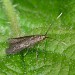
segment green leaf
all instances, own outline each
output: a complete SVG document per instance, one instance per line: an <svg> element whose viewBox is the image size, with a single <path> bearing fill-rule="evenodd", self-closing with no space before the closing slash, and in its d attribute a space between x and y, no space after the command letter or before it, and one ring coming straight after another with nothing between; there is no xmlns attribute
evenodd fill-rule
<svg viewBox="0 0 75 75"><path fill-rule="evenodd" d="M24 74L29 75L75 75L75 24L75 0L39 0L13 0L12 3L19 22L19 27L20 25L21 32L20 36L33 35L42 34L40 35L45 34L45 33L49 27L51 25L50 29L47 35L50 37L40 42L34 46L27 49L25 49L21 52L13 55L7 55L5 52L7 47L9 46L8 43L7 39L10 38L11 38L12 32L8 18L8 17L6 14L5 8L4 7L1 1L0 4L0 75L26 75ZM15 36L14 34L13 36Z"/></svg>

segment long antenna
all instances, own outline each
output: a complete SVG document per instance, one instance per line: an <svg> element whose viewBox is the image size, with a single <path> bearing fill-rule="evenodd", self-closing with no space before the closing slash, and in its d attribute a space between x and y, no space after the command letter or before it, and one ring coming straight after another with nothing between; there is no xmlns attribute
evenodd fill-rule
<svg viewBox="0 0 75 75"><path fill-rule="evenodd" d="M53 23L51 23L45 34L45 36L46 36L52 24ZM56 20L59 19L62 14L61 12L57 17Z"/></svg>
<svg viewBox="0 0 75 75"><path fill-rule="evenodd" d="M51 26L51 23L45 34L45 36L46 36Z"/></svg>

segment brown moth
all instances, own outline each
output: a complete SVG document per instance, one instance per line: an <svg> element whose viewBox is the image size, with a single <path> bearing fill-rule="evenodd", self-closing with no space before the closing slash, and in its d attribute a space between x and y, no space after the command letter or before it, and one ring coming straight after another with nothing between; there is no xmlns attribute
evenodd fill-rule
<svg viewBox="0 0 75 75"><path fill-rule="evenodd" d="M46 35L33 35L21 37L14 38L10 38L8 42L9 42L9 48L7 48L6 53L9 54L14 54L23 50L24 49L29 47L47 38L47 36L46 36L48 32L50 27L49 27L45 34Z"/></svg>

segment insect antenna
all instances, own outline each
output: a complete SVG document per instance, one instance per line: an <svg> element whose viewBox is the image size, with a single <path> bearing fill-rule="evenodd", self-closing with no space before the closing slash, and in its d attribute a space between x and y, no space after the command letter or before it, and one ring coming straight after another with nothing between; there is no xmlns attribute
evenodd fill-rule
<svg viewBox="0 0 75 75"><path fill-rule="evenodd" d="M48 33L50 29L54 22L52 22L48 28L44 35L46 36ZM56 18L56 20L57 20L57 19Z"/></svg>
<svg viewBox="0 0 75 75"><path fill-rule="evenodd" d="M47 35L51 26L51 23L50 25L45 33L45 37Z"/></svg>
<svg viewBox="0 0 75 75"><path fill-rule="evenodd" d="M53 23L55 22L52 22L47 30L45 34L45 37L47 35L52 24ZM57 17L56 20L59 19L62 14L61 12Z"/></svg>

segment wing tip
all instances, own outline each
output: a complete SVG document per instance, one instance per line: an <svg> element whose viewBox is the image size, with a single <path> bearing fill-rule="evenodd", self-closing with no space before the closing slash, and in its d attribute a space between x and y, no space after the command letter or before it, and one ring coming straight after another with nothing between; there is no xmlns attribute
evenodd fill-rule
<svg viewBox="0 0 75 75"><path fill-rule="evenodd" d="M12 54L16 54L9 48L6 49L6 53L7 55Z"/></svg>

